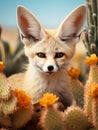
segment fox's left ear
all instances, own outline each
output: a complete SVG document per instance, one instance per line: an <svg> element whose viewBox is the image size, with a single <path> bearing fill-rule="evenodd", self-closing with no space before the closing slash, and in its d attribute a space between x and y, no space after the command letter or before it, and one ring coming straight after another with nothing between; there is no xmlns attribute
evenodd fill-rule
<svg viewBox="0 0 98 130"><path fill-rule="evenodd" d="M65 40L70 39L76 37L78 37L83 29L83 26L85 22L86 16L86 6L83 5L75 9L72 13L68 15L68 17L64 19L64 20L59 27L57 35L60 39L64 41Z"/></svg>
<svg viewBox="0 0 98 130"><path fill-rule="evenodd" d="M44 28L37 18L32 14L31 13L31 12L22 6L18 6L17 9L17 23L19 30L21 38L21 39L23 42L23 43L27 45L28 44L33 42L31 41L37 42L35 41L40 41L44 36L45 35L44 30Z"/></svg>

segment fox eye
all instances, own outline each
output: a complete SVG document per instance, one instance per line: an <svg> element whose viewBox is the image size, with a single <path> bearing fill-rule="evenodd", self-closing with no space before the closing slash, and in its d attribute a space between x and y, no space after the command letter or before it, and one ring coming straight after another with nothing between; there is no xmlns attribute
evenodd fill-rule
<svg viewBox="0 0 98 130"><path fill-rule="evenodd" d="M56 53L55 58L62 58L64 55L64 53L60 52L58 53Z"/></svg>
<svg viewBox="0 0 98 130"><path fill-rule="evenodd" d="M36 54L38 55L37 56L41 58L46 58L46 57L45 53L40 52Z"/></svg>

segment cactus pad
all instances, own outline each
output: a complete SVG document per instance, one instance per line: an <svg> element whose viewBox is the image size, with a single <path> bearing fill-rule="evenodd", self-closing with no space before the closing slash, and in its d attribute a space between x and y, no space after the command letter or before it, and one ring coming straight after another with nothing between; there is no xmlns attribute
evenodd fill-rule
<svg viewBox="0 0 98 130"><path fill-rule="evenodd" d="M82 110L78 107L69 107L65 112L65 125L68 130L86 130L90 127L90 123L89 123L87 118Z"/></svg>
<svg viewBox="0 0 98 130"><path fill-rule="evenodd" d="M23 108L22 108L16 111L12 116L12 124L13 128L19 128L24 126L24 124L25 126L27 122L31 120L33 113L33 107L32 106L27 109Z"/></svg>
<svg viewBox="0 0 98 130"><path fill-rule="evenodd" d="M42 121L43 119L43 127L47 129L48 130L63 130L63 122L61 117L58 112L56 112L53 108L49 108L45 111Z"/></svg>
<svg viewBox="0 0 98 130"><path fill-rule="evenodd" d="M11 96L7 101L3 102L2 103L2 110L5 115L11 114L16 110L17 106L17 98L15 96Z"/></svg>
<svg viewBox="0 0 98 130"><path fill-rule="evenodd" d="M71 90L76 101L76 103L79 107L83 108L84 102L84 88L82 83L79 83L81 82L77 79L72 79L70 80L71 82Z"/></svg>
<svg viewBox="0 0 98 130"><path fill-rule="evenodd" d="M5 78L4 74L0 73L0 100L5 100L9 98L10 94L10 86L8 82L7 81L6 76Z"/></svg>

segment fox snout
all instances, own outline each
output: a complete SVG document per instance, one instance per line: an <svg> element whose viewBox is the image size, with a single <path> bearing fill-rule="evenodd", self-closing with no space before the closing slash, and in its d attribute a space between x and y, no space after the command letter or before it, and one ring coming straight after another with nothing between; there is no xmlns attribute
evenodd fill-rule
<svg viewBox="0 0 98 130"><path fill-rule="evenodd" d="M48 48L48 52L39 52L34 56L33 61L36 67L40 69L42 72L52 74L50 73L55 73L62 69L65 65L66 63L66 58L65 54L60 52L60 53L55 52L57 53L50 51L52 50Z"/></svg>
<svg viewBox="0 0 98 130"><path fill-rule="evenodd" d="M46 65L48 66L43 66L43 71L47 73L51 73L59 71L58 70L58 66L56 65Z"/></svg>
<svg viewBox="0 0 98 130"><path fill-rule="evenodd" d="M48 58L40 58L36 57L35 64L35 66L39 68L43 73L49 73L49 74L57 72L60 68L56 60L52 58L46 57ZM51 55L51 57L52 57L52 56Z"/></svg>
<svg viewBox="0 0 98 130"><path fill-rule="evenodd" d="M54 70L54 66L50 65L46 68L48 68L48 71L52 72L50 71Z"/></svg>

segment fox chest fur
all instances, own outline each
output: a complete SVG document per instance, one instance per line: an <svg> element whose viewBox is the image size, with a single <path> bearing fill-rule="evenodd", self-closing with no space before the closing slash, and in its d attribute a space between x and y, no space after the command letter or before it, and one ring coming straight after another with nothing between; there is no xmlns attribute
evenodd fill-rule
<svg viewBox="0 0 98 130"><path fill-rule="evenodd" d="M71 92L70 89L70 83L67 76L66 71L62 71L57 73L58 74L45 74L45 75L42 73L37 72L33 70L28 70L26 76L24 80L23 88L21 88L25 90L27 94L32 97L32 102L34 103L38 102L39 98L43 96L43 93L47 93L47 92L55 94L59 97L59 101L61 101L64 105L65 106L69 106L71 105L73 101L73 97ZM28 76L30 76L29 78L29 79L28 81ZM31 76L30 75L33 75ZM27 86L29 87L26 87Z"/></svg>

